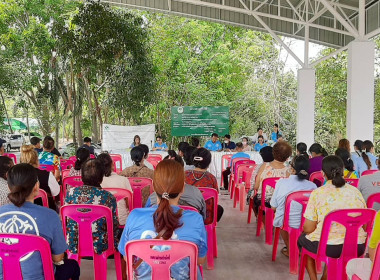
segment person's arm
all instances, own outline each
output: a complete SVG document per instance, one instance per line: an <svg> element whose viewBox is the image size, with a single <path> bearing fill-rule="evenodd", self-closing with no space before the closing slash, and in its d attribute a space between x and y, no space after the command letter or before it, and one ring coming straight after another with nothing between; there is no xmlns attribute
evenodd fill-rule
<svg viewBox="0 0 380 280"><path fill-rule="evenodd" d="M57 196L60 192L60 187L55 177L51 172L49 172L48 183L48 185L50 189L52 196Z"/></svg>
<svg viewBox="0 0 380 280"><path fill-rule="evenodd" d="M207 257L206 256L204 257L199 257L198 259L198 263L196 264L200 265L204 265L206 261Z"/></svg>
<svg viewBox="0 0 380 280"><path fill-rule="evenodd" d="M265 168L265 164L262 164L257 174L255 183L254 188L256 190L258 190L260 185L260 179L261 175Z"/></svg>
<svg viewBox="0 0 380 280"><path fill-rule="evenodd" d="M163 149L161 150L165 151L168 151L168 147L166 143L163 144Z"/></svg>
<svg viewBox="0 0 380 280"><path fill-rule="evenodd" d="M64 253L57 255L52 254L52 261L55 263L57 263L63 260L64 258Z"/></svg>
<svg viewBox="0 0 380 280"><path fill-rule="evenodd" d="M309 199L308 203L305 210L304 216L305 220L303 228L303 232L307 234L308 234L312 232L316 229L318 220L317 208L315 191L313 191L310 196Z"/></svg>
<svg viewBox="0 0 380 280"><path fill-rule="evenodd" d="M309 234L313 232L316 229L317 225L317 221L313 221L306 219L305 220L303 228L303 232L307 234Z"/></svg>

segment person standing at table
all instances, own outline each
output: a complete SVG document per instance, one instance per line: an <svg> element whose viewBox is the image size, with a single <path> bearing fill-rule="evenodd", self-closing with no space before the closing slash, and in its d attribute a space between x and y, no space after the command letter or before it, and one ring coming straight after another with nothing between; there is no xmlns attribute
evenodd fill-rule
<svg viewBox="0 0 380 280"><path fill-rule="evenodd" d="M268 144L264 143L264 138L261 134L259 137L258 135L258 143L255 144L254 149L257 152L259 152L262 148L268 146L266 145Z"/></svg>
<svg viewBox="0 0 380 280"><path fill-rule="evenodd" d="M232 142L231 140L231 136L228 134L227 133L224 137L224 143L222 144L223 150L227 152L231 152L235 150L236 146L235 142Z"/></svg>
<svg viewBox="0 0 380 280"><path fill-rule="evenodd" d="M260 126L257 130L257 132L252 138L252 143L255 144L259 141L258 140L259 136L262 136L264 140L264 142L267 142L268 138L266 134L262 132L264 131L263 130Z"/></svg>
<svg viewBox="0 0 380 280"><path fill-rule="evenodd" d="M155 151L167 151L168 149L167 145L163 141L162 137L161 136L157 136L156 138L156 142L153 147L152 150Z"/></svg>
<svg viewBox="0 0 380 280"><path fill-rule="evenodd" d="M222 145L220 141L217 139L219 138L218 134L214 133L211 136L211 140L209 140L206 142L204 147L210 151L222 151Z"/></svg>

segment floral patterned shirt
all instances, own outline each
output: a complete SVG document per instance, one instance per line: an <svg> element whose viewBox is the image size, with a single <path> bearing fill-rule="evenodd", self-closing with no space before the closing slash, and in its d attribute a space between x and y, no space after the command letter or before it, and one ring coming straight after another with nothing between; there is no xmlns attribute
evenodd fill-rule
<svg viewBox="0 0 380 280"><path fill-rule="evenodd" d="M319 241L321 236L322 228L324 219L327 214L334 210L356 208L366 208L366 203L362 195L358 189L348 184L340 188L336 188L332 183L330 179L326 184L318 188L311 193L304 215L305 218L311 221L316 221L317 225L316 229L305 237L311 241ZM334 223L331 228L329 236L328 244L332 245L343 244L345 235L345 228L341 225ZM359 234L359 243L365 243L366 234L361 227Z"/></svg>
<svg viewBox="0 0 380 280"><path fill-rule="evenodd" d="M259 178L260 182L259 188L257 192L259 198L261 199L262 187L262 182L267 178L271 178L276 177L285 178L289 177L290 173L290 168L284 165L284 167L280 169L276 169L272 167L270 163L264 163L265 167L261 174ZM265 196L265 200L269 202L275 190L271 187L267 187L266 190Z"/></svg>
<svg viewBox="0 0 380 280"><path fill-rule="evenodd" d="M207 187L216 189L218 192L218 184L216 179L214 175L207 171L205 172L193 170L187 170L185 173L185 183L188 184L192 185L196 187ZM212 223L213 219L213 211L214 203L213 199L209 199L206 201L206 218L204 222L206 225Z"/></svg>
<svg viewBox="0 0 380 280"><path fill-rule="evenodd" d="M38 154L39 163L41 164L48 165L52 165L54 166L54 170L60 170L60 164L58 156L53 154L49 152L44 151Z"/></svg>
<svg viewBox="0 0 380 280"><path fill-rule="evenodd" d="M66 204L86 204L101 205L109 207L111 209L113 218L114 244L115 248L117 248L119 231L119 224L116 212L117 206L115 197L106 190L96 187L84 185L83 187L70 188L66 198ZM93 228L92 227L94 249L97 254L101 254L108 249L108 245L107 240L108 238L105 218L101 218L95 222ZM67 227L66 225L67 237L66 235L69 251L75 254L77 253L78 239L78 226L76 222L68 218Z"/></svg>
<svg viewBox="0 0 380 280"><path fill-rule="evenodd" d="M9 190L7 180L4 179L0 177L0 206L10 203L10 200L8 199L8 195L10 191Z"/></svg>
<svg viewBox="0 0 380 280"><path fill-rule="evenodd" d="M79 170L74 169L74 167L72 167L69 172L69 176L68 174L69 177L76 176L81 176L81 172L80 168Z"/></svg>

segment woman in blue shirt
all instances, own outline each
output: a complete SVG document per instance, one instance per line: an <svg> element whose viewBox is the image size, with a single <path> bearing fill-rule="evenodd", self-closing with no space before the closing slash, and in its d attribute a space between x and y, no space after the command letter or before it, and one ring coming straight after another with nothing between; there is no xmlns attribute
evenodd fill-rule
<svg viewBox="0 0 380 280"><path fill-rule="evenodd" d="M163 141L161 136L157 136L156 139L156 143L154 145L152 150L155 151L167 151L168 149L167 145Z"/></svg>
<svg viewBox="0 0 380 280"><path fill-rule="evenodd" d="M199 255L198 264L203 264L206 258L207 250L207 237L202 216L198 212L187 210L183 210L178 207L178 202L180 197L184 190L184 176L183 167L177 162L173 160L163 160L158 164L154 174L153 184L158 200L158 205L150 208L135 208L129 215L118 248L120 253L126 257L125 249L127 241L143 239L154 239L158 237L165 240L171 239L189 241L195 243L198 247ZM186 258L171 266L171 277L177 280L189 280L189 260ZM139 280L146 280L151 279L151 267L144 262L140 263L135 270L135 277ZM198 280L202 278L198 269ZM136 259L136 263L140 260Z"/></svg>
<svg viewBox="0 0 380 280"><path fill-rule="evenodd" d="M258 135L258 143L255 144L254 149L257 152L259 152L262 148L268 146L266 145L268 144L264 143L264 138L261 134L259 137Z"/></svg>
<svg viewBox="0 0 380 280"><path fill-rule="evenodd" d="M274 126L274 130L271 134L271 140L274 140L272 141L277 142L279 137L282 137L282 133L279 131L279 127L277 123L275 123Z"/></svg>
<svg viewBox="0 0 380 280"><path fill-rule="evenodd" d="M133 142L130 146L130 148L133 148L140 145L141 143L141 139L139 135L135 135L134 138Z"/></svg>

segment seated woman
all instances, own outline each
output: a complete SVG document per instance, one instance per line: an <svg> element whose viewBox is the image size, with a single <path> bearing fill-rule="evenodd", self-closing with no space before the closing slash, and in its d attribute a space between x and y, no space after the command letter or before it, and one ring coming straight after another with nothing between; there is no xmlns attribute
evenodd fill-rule
<svg viewBox="0 0 380 280"><path fill-rule="evenodd" d="M309 156L307 152L307 145L305 143L301 142L299 142L296 146L296 154L299 155L303 155L308 158L309 158Z"/></svg>
<svg viewBox="0 0 380 280"><path fill-rule="evenodd" d="M369 258L359 258L353 259L349 261L346 267L346 271L350 280L354 274L358 276L363 280L369 280L370 278L373 263L375 256L376 250L380 243L380 212L378 212L376 216L373 229L371 238L369 242L368 248Z"/></svg>
<svg viewBox="0 0 380 280"><path fill-rule="evenodd" d="M351 158L348 150L344 148L339 148L335 151L335 155L341 158L344 164L344 178L347 179L358 179L359 177L358 173L354 170L354 163Z"/></svg>
<svg viewBox="0 0 380 280"><path fill-rule="evenodd" d="M205 148L199 148L194 151L192 155L192 159L195 169L185 171L185 183L197 187L204 187L213 188L219 191L217 181L214 175L207 171L208 168L211 162L212 157L210 151ZM213 219L213 210L214 204L213 199L206 200L206 217L205 224L211 223ZM218 205L217 221L219 221L223 214L224 210L222 206Z"/></svg>
<svg viewBox="0 0 380 280"><path fill-rule="evenodd" d="M112 188L119 188L128 190L132 192L132 189L129 181L126 177L118 175L117 173L113 172L114 168L114 164L111 157L108 153L102 153L96 158L103 164L105 172L101 186L103 189ZM120 225L125 225L129 213L129 209L127 205L125 200L120 200L122 201L117 202L118 217Z"/></svg>
<svg viewBox="0 0 380 280"><path fill-rule="evenodd" d="M308 181L309 175L308 171L310 166L308 157L300 155L292 159L289 178L279 180L276 185L273 195L270 201L270 204L275 211L275 217L273 223L273 227L282 227L285 213L285 204L288 195L294 192L301 191L310 191L315 189L318 187L312 182ZM293 228L299 228L300 226L302 208L300 204L296 203L292 203L289 215L289 225ZM288 232L281 230L280 232L286 246L281 251L284 255L289 256L288 250L289 246L289 236Z"/></svg>
<svg viewBox="0 0 380 280"><path fill-rule="evenodd" d="M267 143L264 143L264 137L261 135L259 135L257 139L258 139L258 142L255 144L254 149L257 153L258 152L263 148L267 146Z"/></svg>
<svg viewBox="0 0 380 280"><path fill-rule="evenodd" d="M125 247L127 242L132 240L147 239L162 239L166 240L173 239L187 241L195 243L198 247L199 255L198 264L203 264L205 260L207 252L207 236L201 215L193 211L185 210L184 211L177 206L180 197L183 192L184 180L184 175L183 168L178 162L171 160L163 160L158 164L154 174L154 189L158 197L158 205L150 208L139 208L135 209L130 213L119 244L119 252L126 257ZM189 271L188 260L184 259L173 265L171 269L171 278L178 280L185 280L189 279ZM151 269L144 261L135 269L135 275L136 279L151 279ZM198 269L198 279L202 279ZM139 259L135 259L135 264L139 263Z"/></svg>
<svg viewBox="0 0 380 280"><path fill-rule="evenodd" d="M310 167L309 172L311 174L315 172L323 170L322 169L322 161L324 157L328 155L326 151L320 144L316 143L315 143L310 146L309 151L311 155L310 163Z"/></svg>
<svg viewBox="0 0 380 280"><path fill-rule="evenodd" d="M185 151L183 159L185 161L185 165L184 167L185 171L189 170L193 170L195 167L194 168L193 158L193 154L198 148L194 146L189 146L185 148Z"/></svg>
<svg viewBox="0 0 380 280"><path fill-rule="evenodd" d="M38 193L39 189L39 183L36 169L31 164L21 163L11 168L8 173L8 181L10 192L9 197L11 204L0 207L0 232L6 233L22 233L38 235L47 240L51 247L52 259L55 265L55 279L60 280L79 280L80 270L78 263L74 260L68 259L64 259L64 254L67 248L65 238L63 234L61 221L57 213L50 209L33 204L34 198ZM22 272L24 279L34 279L43 280L44 278L41 260L39 254L33 253L31 256L22 262ZM2 272L0 278L3 279Z"/></svg>
<svg viewBox="0 0 380 280"><path fill-rule="evenodd" d="M7 173L9 170L14 164L12 159L6 156L0 156L0 206L10 203L10 201L8 198L9 190L7 180Z"/></svg>
<svg viewBox="0 0 380 280"><path fill-rule="evenodd" d="M242 137L243 151L244 152L252 151L252 147L249 145L249 141L248 137Z"/></svg>
<svg viewBox="0 0 380 280"><path fill-rule="evenodd" d="M20 163L26 163L32 165L36 170L41 189L42 189L47 193L48 197L49 208L57 211L57 207L53 197L59 195L60 191L60 187L55 177L52 172L47 172L49 171L39 169L39 164L38 155L35 150L33 145L22 145L21 150ZM35 204L42 205L41 199L37 199Z"/></svg>
<svg viewBox="0 0 380 280"><path fill-rule="evenodd" d="M69 173L68 176L81 176L81 167L84 162L90 158L90 151L87 149L83 147L80 147L76 152L76 160L75 165L71 168Z"/></svg>
<svg viewBox="0 0 380 280"><path fill-rule="evenodd" d="M271 162L262 164L257 174L255 183L254 188L258 193L253 197L254 207L255 214L257 215L259 206L261 205L261 201L262 185L263 180L267 178L278 177L286 178L289 177L290 173L289 167L285 165L286 160L290 157L292 153L292 148L287 142L281 141L276 143L273 147L272 151L274 160ZM265 203L268 208L270 208L270 200L275 189L268 187L265 194L266 195L266 199Z"/></svg>
<svg viewBox="0 0 380 280"><path fill-rule="evenodd" d="M338 148L342 148L346 150L350 153L350 143L348 139L342 138L344 139L340 139L338 144Z"/></svg>
<svg viewBox="0 0 380 280"><path fill-rule="evenodd" d="M133 141L133 142L130 146L130 148L133 148L140 145L141 143L141 139L139 135L135 135Z"/></svg>
<svg viewBox="0 0 380 280"><path fill-rule="evenodd" d="M320 238L324 219L327 214L334 210L356 208L366 208L366 204L363 197L357 188L345 183L343 176L344 165L342 160L336 156L328 156L323 159L322 168L325 178L328 180L327 183L313 191L310 197L304 214L305 220L303 228L304 232L298 239L298 245L300 249L304 248L313 253L317 253ZM328 257L338 258L342 251L345 234L345 228L341 225L337 224L333 224L330 233L326 252ZM312 258L308 257L306 267L311 280L317 280L317 275L315 266L315 262ZM366 233L361 229L359 235L358 254L362 255L365 250ZM322 280L327 279L326 266L322 275Z"/></svg>
<svg viewBox="0 0 380 280"><path fill-rule="evenodd" d="M83 164L81 170L81 177L84 184L82 187L71 187L68 191L65 201L66 204L86 204L101 205L109 207L111 209L113 217L113 225L115 248L117 248L119 232L119 225L118 218L116 214L117 205L115 197L110 193L102 188L101 185L105 173L103 165L98 159L90 159ZM108 247L107 240L107 236L104 232L106 220L103 218L94 223L96 228L93 228L93 242L95 253L100 254L104 252ZM77 254L78 231L76 222L70 219L67 224L68 246L70 252Z"/></svg>

